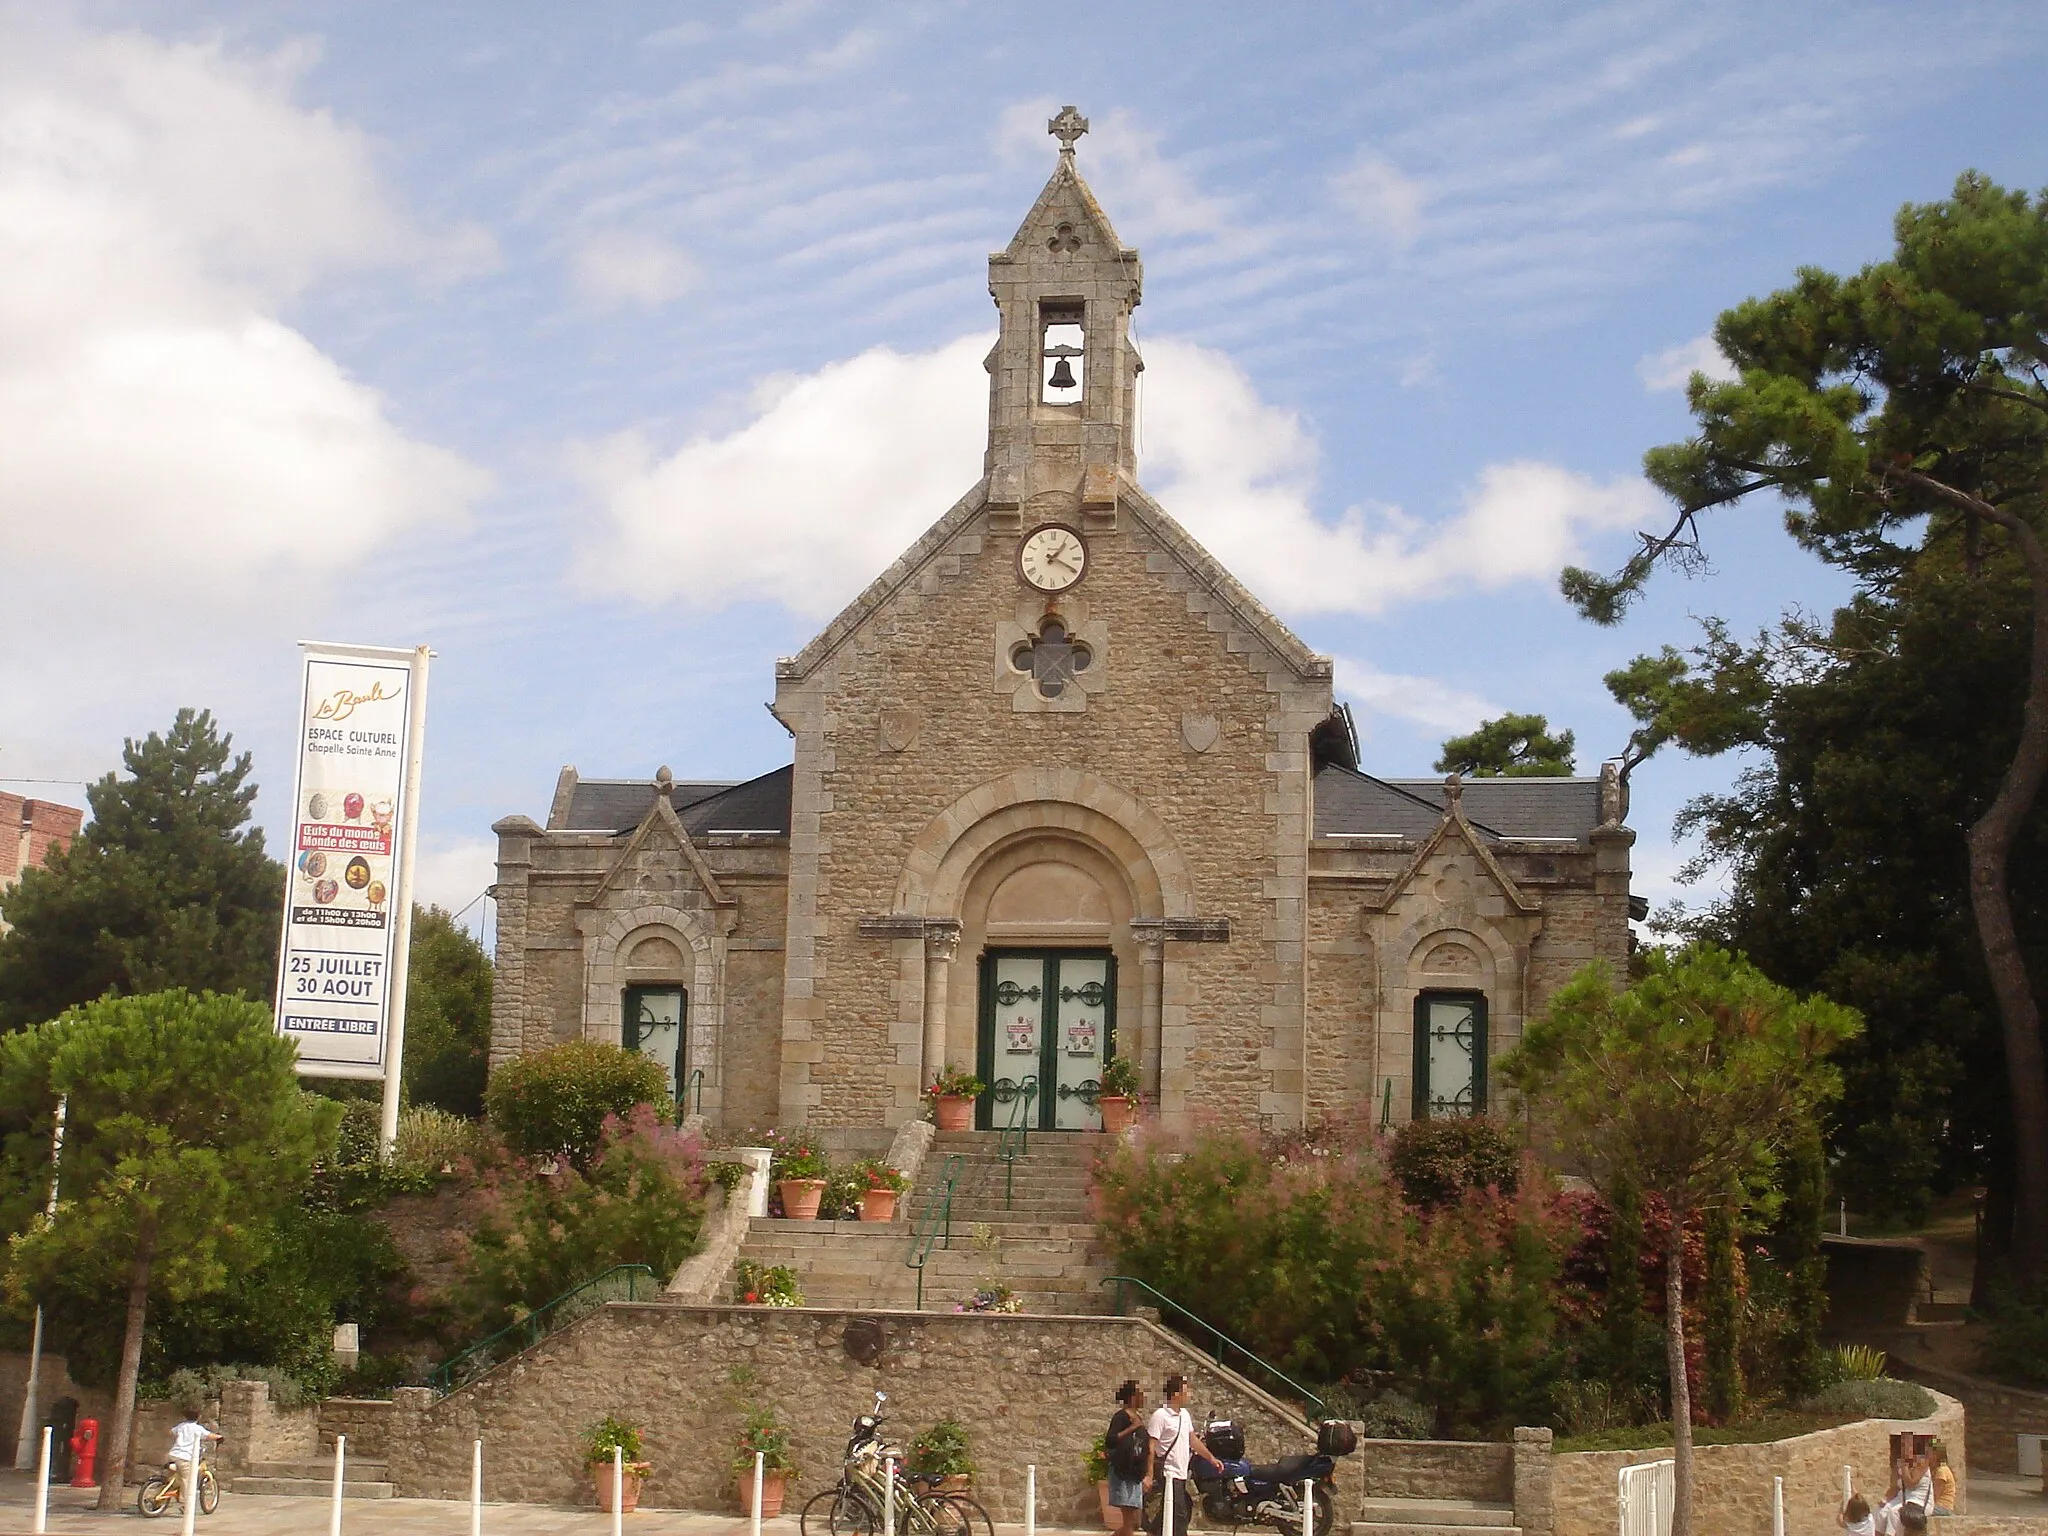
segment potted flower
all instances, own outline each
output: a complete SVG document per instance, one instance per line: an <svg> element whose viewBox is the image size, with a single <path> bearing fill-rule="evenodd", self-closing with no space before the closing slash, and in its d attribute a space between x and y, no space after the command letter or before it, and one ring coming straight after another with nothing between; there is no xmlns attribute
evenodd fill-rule
<svg viewBox="0 0 2048 1536"><path fill-rule="evenodd" d="M789 1136L776 1150L773 1172L781 1198L784 1216L791 1219L816 1219L830 1172L827 1158L805 1134Z"/></svg>
<svg viewBox="0 0 2048 1536"><path fill-rule="evenodd" d="M975 1103L986 1090L986 1085L971 1072L961 1069L949 1069L939 1073L924 1095L931 1101L938 1129L942 1131L958 1131L971 1129Z"/></svg>
<svg viewBox="0 0 2048 1536"><path fill-rule="evenodd" d="M629 1513L635 1510L644 1479L652 1470L651 1464L643 1460L641 1435L636 1425L609 1414L586 1431L583 1441L583 1457L593 1479L598 1507L603 1512L611 1513L615 1451L622 1453L620 1485L620 1513Z"/></svg>
<svg viewBox="0 0 2048 1536"><path fill-rule="evenodd" d="M1104 1529L1114 1532L1121 1529L1121 1519L1109 1503L1109 1474L1106 1436L1098 1436L1082 1457L1084 1476L1095 1488Z"/></svg>
<svg viewBox="0 0 2048 1536"><path fill-rule="evenodd" d="M780 1514L787 1483L796 1473L791 1434L772 1407L750 1402L743 1407L742 1427L733 1458L741 1513L752 1516L756 1455L761 1458L761 1518L768 1519Z"/></svg>
<svg viewBox="0 0 2048 1536"><path fill-rule="evenodd" d="M970 1453L969 1433L959 1421L947 1417L921 1433L910 1443L907 1470L914 1474L941 1479L935 1489L940 1492L961 1492L967 1490L976 1467Z"/></svg>
<svg viewBox="0 0 2048 1536"><path fill-rule="evenodd" d="M856 1170L863 1182L860 1204L859 1219L865 1222L884 1222L893 1220L899 1198L910 1185L902 1173L872 1158L856 1165Z"/></svg>
<svg viewBox="0 0 2048 1536"><path fill-rule="evenodd" d="M1128 1057L1116 1057L1105 1062L1099 1077L1097 1104L1105 1133L1120 1134L1131 1122L1139 1086L1135 1064Z"/></svg>
<svg viewBox="0 0 2048 1536"><path fill-rule="evenodd" d="M1021 1313L1023 1309L1022 1299L1008 1285L986 1280L967 1300L956 1305L955 1312L1013 1314Z"/></svg>

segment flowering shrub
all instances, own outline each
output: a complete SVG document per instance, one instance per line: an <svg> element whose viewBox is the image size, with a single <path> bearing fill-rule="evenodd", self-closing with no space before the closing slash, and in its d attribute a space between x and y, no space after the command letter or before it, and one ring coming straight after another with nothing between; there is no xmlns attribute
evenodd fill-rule
<svg viewBox="0 0 2048 1536"><path fill-rule="evenodd" d="M763 1266L753 1261L741 1260L735 1270L735 1299L739 1304L789 1308L802 1306L804 1300L795 1270L783 1265Z"/></svg>
<svg viewBox="0 0 2048 1536"><path fill-rule="evenodd" d="M977 1289L965 1302L956 1304L955 1311L959 1313L992 1313L1017 1314L1023 1311L1022 1300L1006 1285L994 1284Z"/></svg>
<svg viewBox="0 0 2048 1536"><path fill-rule="evenodd" d="M1514 1140L1498 1123L1483 1117L1413 1120L1395 1132L1387 1163L1408 1202L1431 1210L1455 1202L1466 1190L1495 1188L1512 1195L1520 1170L1520 1154Z"/></svg>
<svg viewBox="0 0 2048 1536"><path fill-rule="evenodd" d="M986 1084L970 1071L956 1068L939 1073L923 1095L928 1099L945 1097L956 1098L979 1098L986 1090Z"/></svg>
<svg viewBox="0 0 2048 1536"><path fill-rule="evenodd" d="M667 1080L660 1066L649 1058L599 1040L573 1040L505 1063L492 1074L485 1092L486 1117L514 1154L529 1157L561 1157L581 1168L595 1155L607 1118L628 1115L638 1107L668 1100Z"/></svg>

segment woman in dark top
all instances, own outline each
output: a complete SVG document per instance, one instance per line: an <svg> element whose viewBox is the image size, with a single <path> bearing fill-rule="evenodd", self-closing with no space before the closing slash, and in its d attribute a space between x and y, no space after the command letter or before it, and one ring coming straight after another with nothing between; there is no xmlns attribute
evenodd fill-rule
<svg viewBox="0 0 2048 1536"><path fill-rule="evenodd" d="M1109 1472L1109 1503L1119 1514L1118 1536L1138 1536L1144 1494L1149 1478L1142 1472L1150 1451L1143 1410L1144 1395L1136 1380L1127 1380L1115 1393L1119 1407L1109 1424L1105 1439ZM1125 1468L1137 1470L1138 1476L1126 1476Z"/></svg>

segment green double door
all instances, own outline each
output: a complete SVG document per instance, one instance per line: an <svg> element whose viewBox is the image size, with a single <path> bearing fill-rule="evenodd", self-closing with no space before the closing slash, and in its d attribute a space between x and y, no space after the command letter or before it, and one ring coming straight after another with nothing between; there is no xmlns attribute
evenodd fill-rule
<svg viewBox="0 0 2048 1536"><path fill-rule="evenodd" d="M1100 1130L1101 1123L1096 1104L1103 1064L1115 1055L1115 958L1108 950L989 950L981 959L977 1074L992 1088L977 1107L977 1125L996 1129L1011 1123L1012 1106L1027 1079L1035 1078L1038 1088L1030 1122L1035 1130Z"/></svg>

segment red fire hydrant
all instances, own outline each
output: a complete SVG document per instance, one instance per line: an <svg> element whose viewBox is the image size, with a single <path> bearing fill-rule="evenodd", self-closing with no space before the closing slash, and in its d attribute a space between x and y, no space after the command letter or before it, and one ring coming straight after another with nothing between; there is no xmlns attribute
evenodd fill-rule
<svg viewBox="0 0 2048 1536"><path fill-rule="evenodd" d="M70 1485L75 1488L92 1488L98 1486L95 1471L99 1426L97 1420L88 1417L79 1421L69 1443L73 1456L73 1474Z"/></svg>

